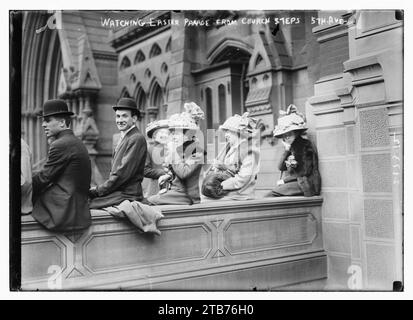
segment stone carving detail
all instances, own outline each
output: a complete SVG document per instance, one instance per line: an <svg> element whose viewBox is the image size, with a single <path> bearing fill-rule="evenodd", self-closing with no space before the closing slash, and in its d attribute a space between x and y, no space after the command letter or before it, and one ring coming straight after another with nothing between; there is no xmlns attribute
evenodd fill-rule
<svg viewBox="0 0 413 320"><path fill-rule="evenodd" d="M69 278L67 279L71 278L80 277L84 276L84 274L75 268L69 273L69 275L65 278Z"/></svg>
<svg viewBox="0 0 413 320"><path fill-rule="evenodd" d="M269 104L262 104L264 105L259 105L252 107L247 108L251 115L253 115L270 112L272 111L271 105Z"/></svg>
<svg viewBox="0 0 413 320"><path fill-rule="evenodd" d="M212 258L216 258L225 257L225 255L222 251L218 249L214 254L212 257Z"/></svg>
<svg viewBox="0 0 413 320"><path fill-rule="evenodd" d="M222 224L223 220L213 220L215 221L211 221L214 226L218 229L218 227Z"/></svg>
<svg viewBox="0 0 413 320"><path fill-rule="evenodd" d="M95 146L99 137L99 132L94 118L92 109L88 106L86 106L82 113L83 113L81 124L79 130L77 134L83 142L87 148L89 154L96 154Z"/></svg>

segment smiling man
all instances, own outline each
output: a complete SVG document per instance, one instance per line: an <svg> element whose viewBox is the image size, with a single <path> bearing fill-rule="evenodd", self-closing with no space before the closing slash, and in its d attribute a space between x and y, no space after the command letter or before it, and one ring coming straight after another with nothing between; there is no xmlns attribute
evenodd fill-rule
<svg viewBox="0 0 413 320"><path fill-rule="evenodd" d="M141 201L143 197L141 183L143 179L147 148L146 140L137 128L135 124L140 115L140 113L134 100L129 98L121 98L113 108L115 111L115 121L121 135L120 139L114 151L112 165L109 177L104 183L90 189L89 193L92 200L90 203L90 209L99 209L118 205L125 200L134 201Z"/></svg>
<svg viewBox="0 0 413 320"><path fill-rule="evenodd" d="M69 111L67 105L64 100L49 100L44 103L42 116L43 120L42 126L49 141L51 141L46 162L42 170L33 176L33 198L34 206L32 214L33 218L50 230L61 231L71 231L86 228L90 225L91 219L88 204L88 194L91 178L91 166L89 156L86 148L80 140L74 136L73 132L69 127L73 113Z"/></svg>

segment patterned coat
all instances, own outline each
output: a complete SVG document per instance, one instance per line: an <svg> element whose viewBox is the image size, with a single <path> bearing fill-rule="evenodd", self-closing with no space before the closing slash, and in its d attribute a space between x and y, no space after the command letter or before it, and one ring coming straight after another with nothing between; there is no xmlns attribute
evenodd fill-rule
<svg viewBox="0 0 413 320"><path fill-rule="evenodd" d="M87 149L81 141L75 137L72 130L68 129L59 133L56 138L50 145L47 160L42 170L37 174L33 176L34 207L32 214L33 218L43 225L48 229L58 231L68 231L86 228L91 224L91 218L88 203L88 195L91 179L91 165Z"/></svg>
<svg viewBox="0 0 413 320"><path fill-rule="evenodd" d="M165 193L152 196L148 198L149 202L156 205L177 204L194 204L200 202L199 177L204 161L204 151L200 149L198 143L191 141L187 141L181 146L177 148L175 160L170 166L170 168L174 174L174 178L171 184L171 188Z"/></svg>
<svg viewBox="0 0 413 320"><path fill-rule="evenodd" d="M254 198L255 196L254 192L258 173L260 166L260 158L259 147L252 144L257 141L254 139L242 139L239 144L228 149L221 159L217 159L223 163L225 167L234 172L234 176L226 180L222 183L225 189L230 191L223 199L245 200Z"/></svg>
<svg viewBox="0 0 413 320"><path fill-rule="evenodd" d="M108 179L102 184L97 187L98 197L94 198L90 203L90 209L97 209L111 206L118 205L125 200L135 201L139 201L143 199L141 183L143 179L147 148L147 144L144 137L135 126L124 136L113 156L112 167Z"/></svg>

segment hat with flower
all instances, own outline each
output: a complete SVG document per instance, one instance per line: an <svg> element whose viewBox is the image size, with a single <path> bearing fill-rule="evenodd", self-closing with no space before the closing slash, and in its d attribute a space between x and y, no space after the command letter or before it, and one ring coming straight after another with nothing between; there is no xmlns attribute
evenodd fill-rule
<svg viewBox="0 0 413 320"><path fill-rule="evenodd" d="M286 111L280 110L280 116L278 119L278 123L273 132L274 137L280 137L285 133L297 130L302 131L302 132L308 129L306 123L305 116L301 113L299 113L297 108L294 104L290 104Z"/></svg>
<svg viewBox="0 0 413 320"><path fill-rule="evenodd" d="M169 126L167 118L162 120L158 120L150 122L146 127L146 135L150 138L152 138L154 132L159 129L164 128L168 128Z"/></svg>
<svg viewBox="0 0 413 320"><path fill-rule="evenodd" d="M198 105L193 102L185 103L184 106L185 111L184 112L171 115L168 121L168 125L170 129L179 129L198 130L200 129L198 124L200 120L204 120L204 113L202 109Z"/></svg>
<svg viewBox="0 0 413 320"><path fill-rule="evenodd" d="M254 118L250 117L248 112L246 112L241 116L237 114L236 114L227 119L219 128L219 130L227 130L238 133L245 134L251 134L255 133L257 128L258 128L260 121Z"/></svg>

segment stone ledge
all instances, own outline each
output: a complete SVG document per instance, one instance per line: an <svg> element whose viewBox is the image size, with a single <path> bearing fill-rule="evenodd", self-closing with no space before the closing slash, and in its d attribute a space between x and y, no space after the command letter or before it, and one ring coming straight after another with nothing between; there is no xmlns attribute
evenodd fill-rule
<svg viewBox="0 0 413 320"><path fill-rule="evenodd" d="M100 210L92 210L92 226L80 232L58 233L46 230L29 216L22 216L22 290L50 290L50 266L59 271L62 282L61 290L78 289L178 290L249 290L254 287L258 290L266 290L294 283L322 279L327 276L326 257L323 247L321 227L321 206L323 199L319 197L294 197L268 198L246 201L218 201L186 206L162 206L162 211L165 216L159 223L162 236L139 233L126 219L115 218Z"/></svg>
<svg viewBox="0 0 413 320"><path fill-rule="evenodd" d="M278 197L239 201L232 200L222 201L218 201L189 205L168 205L158 206L161 210L166 219L171 215L176 215L178 214L191 216L198 215L207 215L219 211L220 213L231 212L235 210L247 211L251 209L264 209L266 208L277 209L301 206L320 206L324 199L320 196L309 197L299 196L293 196L289 197ZM111 219L120 220L117 218L113 218L110 214L103 210L92 209L91 212L92 218L92 222L104 219ZM22 227L34 224L38 224L31 215L26 215L21 217Z"/></svg>

